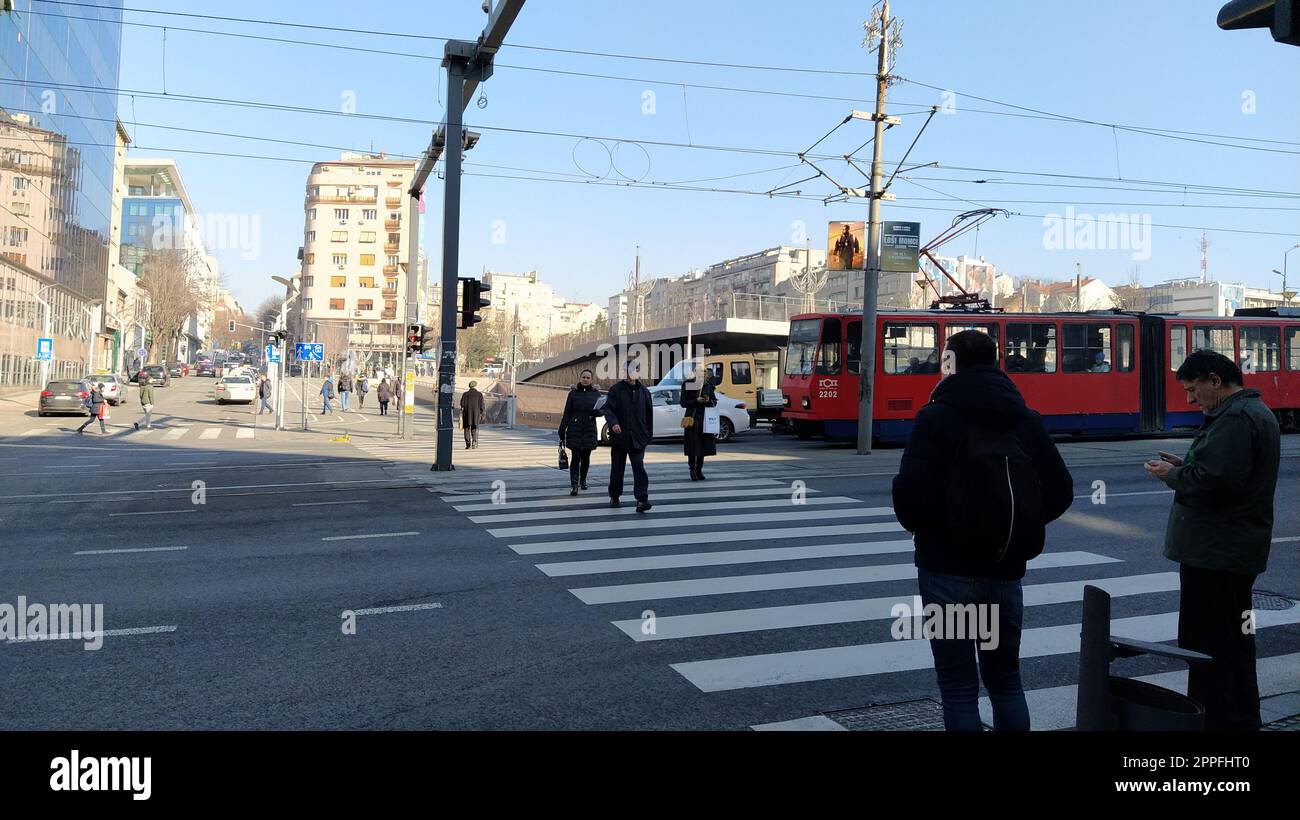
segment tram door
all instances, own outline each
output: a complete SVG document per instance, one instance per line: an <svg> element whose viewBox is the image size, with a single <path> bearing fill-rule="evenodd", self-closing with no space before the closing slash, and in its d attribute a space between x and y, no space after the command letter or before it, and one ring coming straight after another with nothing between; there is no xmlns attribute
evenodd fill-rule
<svg viewBox="0 0 1300 820"><path fill-rule="evenodd" d="M1140 373L1139 399L1142 433L1165 431L1166 419L1166 397L1165 364L1166 337L1168 326L1163 318L1152 316L1140 316L1139 321L1140 343L1139 349Z"/></svg>

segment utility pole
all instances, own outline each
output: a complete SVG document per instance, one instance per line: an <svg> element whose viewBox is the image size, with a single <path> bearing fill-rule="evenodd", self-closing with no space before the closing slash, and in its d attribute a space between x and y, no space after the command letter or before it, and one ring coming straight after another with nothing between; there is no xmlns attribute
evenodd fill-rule
<svg viewBox="0 0 1300 820"><path fill-rule="evenodd" d="M1081 263L1076 262L1076 312L1083 312L1083 306L1081 290L1081 282L1082 276L1081 267Z"/></svg>
<svg viewBox="0 0 1300 820"><path fill-rule="evenodd" d="M881 226L880 211L883 178L883 135L885 128L885 105L889 79L890 21L890 0L883 1L880 17L876 103L873 117L874 123L873 156L870 181L869 225L864 288L862 338L860 346L861 367L857 453L863 455L872 453L873 406L877 308L880 268L879 250Z"/></svg>
<svg viewBox="0 0 1300 820"><path fill-rule="evenodd" d="M640 295L639 260L639 245L636 245L636 252L634 270L634 284L633 291L636 300L633 330L638 332L642 329L643 319L642 320L643 306Z"/></svg>
<svg viewBox="0 0 1300 820"><path fill-rule="evenodd" d="M488 1L483 8L489 13L489 21L477 41L450 40L446 42L442 64L447 70L447 114L445 122L434 132L430 145L417 165L408 196L418 201L426 182L439 158L446 154L444 195L440 340L438 376L436 462L431 469L435 471L452 470L453 404L457 350L456 294L458 290L461 164L467 136L464 131L463 114L479 84L492 76L494 56L524 4L524 0L498 0L494 10ZM412 224L413 241L418 241L418 222Z"/></svg>

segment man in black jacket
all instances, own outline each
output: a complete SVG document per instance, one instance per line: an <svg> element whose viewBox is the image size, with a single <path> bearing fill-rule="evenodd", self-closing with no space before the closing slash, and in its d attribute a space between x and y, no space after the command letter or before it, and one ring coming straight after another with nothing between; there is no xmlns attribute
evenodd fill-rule
<svg viewBox="0 0 1300 820"><path fill-rule="evenodd" d="M1043 525L1066 512L1073 499L1073 481L1039 414L1027 408L1016 387L997 365L997 342L978 329L952 335L944 353L943 372L948 374L935 389L928 404L918 413L892 489L895 513L900 523L914 534L915 558L922 601L926 608L971 605L988 607L989 622L996 625L996 640L977 646L973 637L948 636L931 641L947 730L979 731L978 695L981 676L992 701L995 730L1029 730L1029 716L1019 672L1019 650L1023 616L1022 580L1027 564L1013 557L998 561L963 535L946 504L954 459L969 448L968 436L993 436L1009 431L1035 470L1040 491Z"/></svg>
<svg viewBox="0 0 1300 820"><path fill-rule="evenodd" d="M639 382L639 362L632 360L625 365L625 379L612 386L607 396L603 411L606 424L610 432L611 456L611 470L609 486L610 506L617 507L622 493L626 461L631 460L634 479L634 496L637 502L636 511L643 514L652 508L648 498L649 481L644 465L644 454L653 437L652 402L648 389Z"/></svg>

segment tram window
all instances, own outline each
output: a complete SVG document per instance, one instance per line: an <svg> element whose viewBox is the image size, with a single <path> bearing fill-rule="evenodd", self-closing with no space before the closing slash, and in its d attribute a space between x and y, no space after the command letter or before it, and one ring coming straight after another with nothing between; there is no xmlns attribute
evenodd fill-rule
<svg viewBox="0 0 1300 820"><path fill-rule="evenodd" d="M1056 373L1057 356L1056 325L1049 323L1008 323L1007 328L1006 355L1006 371L1022 373Z"/></svg>
<svg viewBox="0 0 1300 820"><path fill-rule="evenodd" d="M1232 331L1231 327L1219 327L1197 326L1193 328L1192 350L1211 350L1222 354L1230 359L1235 360L1235 354Z"/></svg>
<svg viewBox="0 0 1300 820"><path fill-rule="evenodd" d="M860 375L861 367L862 321L853 321L848 324L848 351L847 362L849 374Z"/></svg>
<svg viewBox="0 0 1300 820"><path fill-rule="evenodd" d="M736 361L731 363L731 383L734 385L747 385L752 383L752 375L749 361Z"/></svg>
<svg viewBox="0 0 1300 820"><path fill-rule="evenodd" d="M792 322L786 355L784 372L788 375L811 375L813 368L813 361L822 323L822 319L803 319Z"/></svg>
<svg viewBox="0 0 1300 820"><path fill-rule="evenodd" d="M722 382L723 370L723 364L719 362L714 362L706 365L710 383L715 387L719 386Z"/></svg>
<svg viewBox="0 0 1300 820"><path fill-rule="evenodd" d="M1106 373L1112 370L1112 351L1111 328L1109 324L1084 324L1066 323L1062 329L1062 370L1068 373Z"/></svg>
<svg viewBox="0 0 1300 820"><path fill-rule="evenodd" d="M1170 371L1175 372L1181 367L1187 356L1187 326L1170 326Z"/></svg>
<svg viewBox="0 0 1300 820"><path fill-rule="evenodd" d="M841 322L837 320L827 320L823 326L821 340L817 356L815 371L816 375L839 375L842 364L842 357Z"/></svg>
<svg viewBox="0 0 1300 820"><path fill-rule="evenodd" d="M1118 333L1117 368L1118 372L1130 372L1134 370L1134 341L1135 335L1133 326L1129 324L1120 324L1117 329Z"/></svg>
<svg viewBox="0 0 1300 820"><path fill-rule="evenodd" d="M882 368L884 373L893 375L908 374L939 374L940 364L938 345L938 325L929 323L890 323L884 325L882 344Z"/></svg>
<svg viewBox="0 0 1300 820"><path fill-rule="evenodd" d="M1286 329L1286 346L1287 366L1289 370L1296 371L1300 371L1300 326L1288 326Z"/></svg>
<svg viewBox="0 0 1300 820"><path fill-rule="evenodd" d="M957 333L969 330L975 330L983 332L991 336L999 350L1000 356L999 330L999 326L994 324L955 324L951 323L946 326L945 333L945 349L947 344L947 340Z"/></svg>
<svg viewBox="0 0 1300 820"><path fill-rule="evenodd" d="M1277 371L1281 369L1280 338L1280 329L1276 327L1243 327L1241 331L1242 353L1241 365L1243 370L1249 372Z"/></svg>

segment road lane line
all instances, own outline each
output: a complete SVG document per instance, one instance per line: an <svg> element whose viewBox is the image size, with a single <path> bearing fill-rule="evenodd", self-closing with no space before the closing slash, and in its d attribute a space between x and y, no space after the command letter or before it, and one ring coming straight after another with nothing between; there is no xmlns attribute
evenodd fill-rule
<svg viewBox="0 0 1300 820"><path fill-rule="evenodd" d="M73 553L73 555L100 555L105 554L138 553L177 551L189 550L188 546L174 546L170 547L140 548L129 548L79 551Z"/></svg>
<svg viewBox="0 0 1300 820"><path fill-rule="evenodd" d="M47 642L53 640L85 640L92 639L99 635L106 637L113 637L168 633L176 632L178 627L173 625L106 630L98 633L91 631L80 633L65 633L44 637L9 638L5 643L10 644L27 643L25 644Z"/></svg>
<svg viewBox="0 0 1300 820"><path fill-rule="evenodd" d="M329 536L320 538L323 541L336 541L347 540L368 539L390 537L415 536L421 534L416 531L405 531L407 532L374 533L338 536Z"/></svg>
<svg viewBox="0 0 1300 820"><path fill-rule="evenodd" d="M400 483L400 479L392 478L377 479L347 480L312 482L289 482L277 484L235 485L206 488L209 494L221 490L270 489L284 487L297 487L343 485L374 483ZM98 496L123 496L127 497L148 494L173 493L183 493L187 495L192 491L189 486L164 489L148 489L113 491L98 491L61 494L80 497L76 499L53 500L47 503L80 503ZM46 498L48 494L27 494L23 495L0 496L0 501ZM220 469L218 468L201 468L205 469Z"/></svg>
<svg viewBox="0 0 1300 820"><path fill-rule="evenodd" d="M359 504L365 504L370 502L367 500L348 500L344 501L309 502L302 502L294 503L290 506L297 507L323 506L330 505Z"/></svg>
<svg viewBox="0 0 1300 820"><path fill-rule="evenodd" d="M404 612L420 611L443 608L441 603L434 603L405 605L360 609L350 610L356 615L367 615L386 614Z"/></svg>
<svg viewBox="0 0 1300 820"><path fill-rule="evenodd" d="M185 509L181 510L144 511L130 512L118 512L110 513L110 517L125 516L150 515L176 514L194 513L198 511L194 509Z"/></svg>

